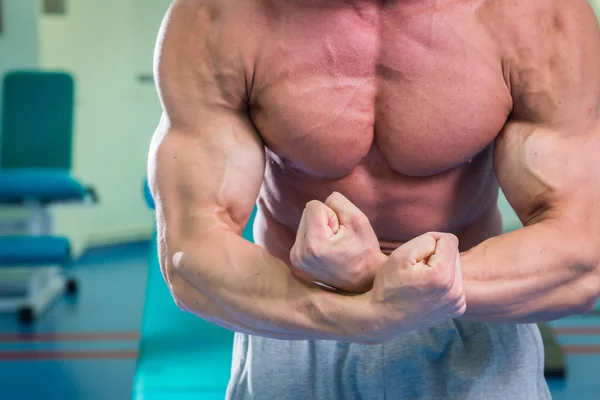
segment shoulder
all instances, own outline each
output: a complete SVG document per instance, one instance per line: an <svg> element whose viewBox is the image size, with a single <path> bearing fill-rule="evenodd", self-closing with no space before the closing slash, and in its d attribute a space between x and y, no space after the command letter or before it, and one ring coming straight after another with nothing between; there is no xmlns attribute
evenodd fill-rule
<svg viewBox="0 0 600 400"><path fill-rule="evenodd" d="M560 0L487 0L480 10L481 19L495 38L500 50L505 76L513 97L515 116L536 120L549 120L554 119L571 120L577 118L585 110L598 108L598 99L600 95L600 32L597 19L593 10L586 0L571 0L567 2Z"/></svg>
<svg viewBox="0 0 600 400"><path fill-rule="evenodd" d="M598 40L598 22L592 8L586 0L570 0L566 3L562 0L486 0L480 8L479 12L481 19L505 51L507 57L529 58L542 57L567 44L565 41L580 40L580 43L567 43L572 47L580 47L593 40Z"/></svg>
<svg viewBox="0 0 600 400"><path fill-rule="evenodd" d="M598 24L593 10L587 0L570 0L566 2L562 0L479 0L478 12L486 24L498 34L503 33L508 36L526 32L542 32L542 30L559 31L574 22L589 24L591 22ZM512 27L511 31L505 30Z"/></svg>
<svg viewBox="0 0 600 400"><path fill-rule="evenodd" d="M159 91L163 93L190 93L196 91L204 97L232 108L242 108L246 95L248 76L252 74L252 49L253 37L248 12L254 12L249 2L242 0L175 0L164 18L158 37L155 52L154 63Z"/></svg>

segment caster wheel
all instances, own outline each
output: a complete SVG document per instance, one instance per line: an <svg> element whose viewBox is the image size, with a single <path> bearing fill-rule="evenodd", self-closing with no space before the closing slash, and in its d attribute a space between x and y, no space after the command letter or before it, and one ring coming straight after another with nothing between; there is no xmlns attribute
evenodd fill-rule
<svg viewBox="0 0 600 400"><path fill-rule="evenodd" d="M22 308L18 310L18 318L19 322L24 323L30 323L34 321L35 319L35 314L33 308L29 307L22 307Z"/></svg>
<svg viewBox="0 0 600 400"><path fill-rule="evenodd" d="M564 380L566 377L566 373L565 369L559 368L555 369L545 369L544 374L545 378L547 378L559 380Z"/></svg>
<svg viewBox="0 0 600 400"><path fill-rule="evenodd" d="M78 282L74 279L68 279L66 283L66 292L70 295L74 295L78 293Z"/></svg>

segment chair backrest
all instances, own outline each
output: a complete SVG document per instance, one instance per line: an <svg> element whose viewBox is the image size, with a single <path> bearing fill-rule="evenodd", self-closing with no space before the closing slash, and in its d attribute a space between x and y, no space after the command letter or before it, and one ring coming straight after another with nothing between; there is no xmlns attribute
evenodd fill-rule
<svg viewBox="0 0 600 400"><path fill-rule="evenodd" d="M27 71L15 71L7 74L4 79L2 109L2 124L0 132L0 168L6 169L27 168L46 168L71 169L74 103L74 83L70 74L59 72Z"/></svg>

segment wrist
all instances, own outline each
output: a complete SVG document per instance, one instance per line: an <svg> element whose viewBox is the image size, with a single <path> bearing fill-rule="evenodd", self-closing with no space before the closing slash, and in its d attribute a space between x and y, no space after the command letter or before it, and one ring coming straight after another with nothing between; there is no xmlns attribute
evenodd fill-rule
<svg viewBox="0 0 600 400"><path fill-rule="evenodd" d="M333 329L338 332L340 336L337 340L365 344L374 343L378 333L378 320L374 312L375 310L371 297L370 292L352 295L345 295L330 292L316 297L312 307L319 311L311 313L314 318L324 319L318 323L324 323L333 324Z"/></svg>
<svg viewBox="0 0 600 400"><path fill-rule="evenodd" d="M379 255L377 269L376 267L375 275L379 272L380 268L388 261L389 257L389 256L384 253L380 251L379 250Z"/></svg>
<svg viewBox="0 0 600 400"><path fill-rule="evenodd" d="M388 256L378 250L378 253L371 257L372 262L363 264L357 274L348 276L348 279L339 285L334 288L341 293L349 295L363 294L371 290L373 286L374 280L380 269L388 260Z"/></svg>
<svg viewBox="0 0 600 400"><path fill-rule="evenodd" d="M383 335L385 330L381 305L377 302L372 290L370 291L353 297L347 305L355 311L353 323L349 326L355 342L366 345L375 345L385 342Z"/></svg>

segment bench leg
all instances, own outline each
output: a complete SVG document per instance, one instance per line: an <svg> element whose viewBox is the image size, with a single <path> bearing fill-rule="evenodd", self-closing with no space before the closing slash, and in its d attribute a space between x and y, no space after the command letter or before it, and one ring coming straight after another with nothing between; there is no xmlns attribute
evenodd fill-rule
<svg viewBox="0 0 600 400"><path fill-rule="evenodd" d="M542 336L545 354L545 364L544 373L547 378L553 378L564 379L566 376L566 365L564 352L560 346L551 328L548 324L538 324Z"/></svg>

